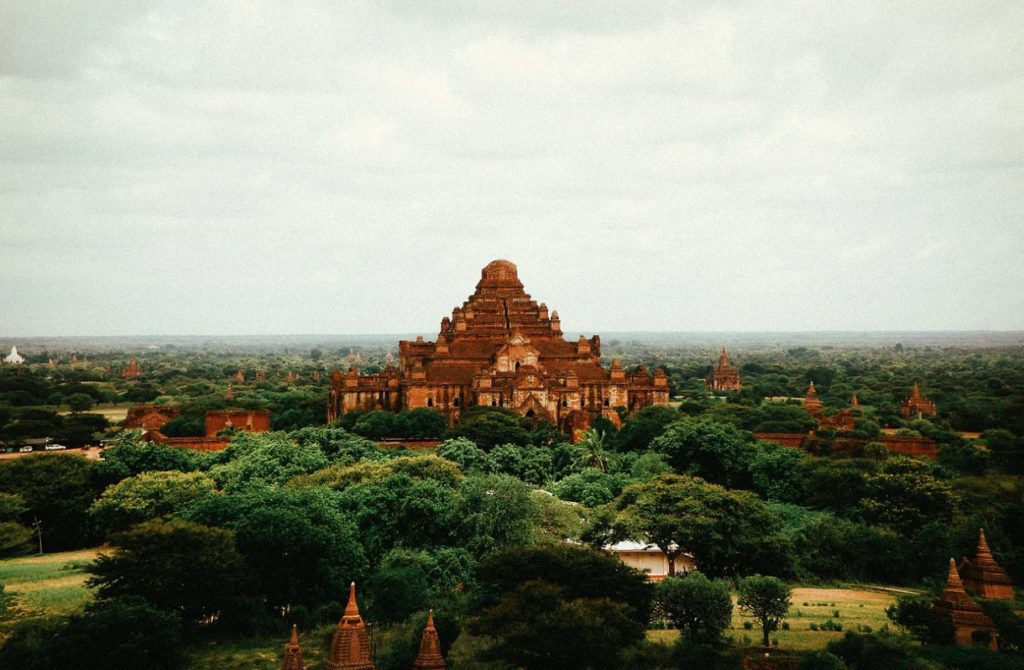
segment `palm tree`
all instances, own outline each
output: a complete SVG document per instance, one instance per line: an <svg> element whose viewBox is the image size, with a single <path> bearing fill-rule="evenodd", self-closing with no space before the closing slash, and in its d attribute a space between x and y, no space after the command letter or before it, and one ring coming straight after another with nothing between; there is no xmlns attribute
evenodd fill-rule
<svg viewBox="0 0 1024 670"><path fill-rule="evenodd" d="M605 433L594 429L590 429L578 445L580 449L579 455L574 462L574 467L593 467L605 473L607 466L608 454L605 447Z"/></svg>

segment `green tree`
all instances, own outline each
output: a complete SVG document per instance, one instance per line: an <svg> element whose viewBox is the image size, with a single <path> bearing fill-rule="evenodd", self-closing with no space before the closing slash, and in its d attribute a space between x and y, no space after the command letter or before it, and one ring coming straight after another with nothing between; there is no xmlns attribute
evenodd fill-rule
<svg viewBox="0 0 1024 670"><path fill-rule="evenodd" d="M93 398L87 394L81 393L76 393L67 397L66 401L72 412L83 412L92 408L94 404Z"/></svg>
<svg viewBox="0 0 1024 670"><path fill-rule="evenodd" d="M240 593L240 579L246 572L243 561L236 549L233 537L229 531L178 520L154 520L139 525L114 537L116 549L112 554L102 554L88 569L93 575L87 584L98 588L99 598L115 598L121 596L141 596L161 609L178 613L186 622L197 623L217 617Z"/></svg>
<svg viewBox="0 0 1024 670"><path fill-rule="evenodd" d="M126 596L88 604L84 613L72 616L49 650L52 667L103 668L130 670L134 668L150 668L154 670L171 670L181 667L183 660L181 622L176 614L157 609L140 597Z"/></svg>
<svg viewBox="0 0 1024 670"><path fill-rule="evenodd" d="M710 643L718 643L722 634L730 625L733 607L731 592L728 583L718 580L711 580L699 572L692 572L683 578L671 577L659 582L656 587L655 600L675 626L692 641Z"/></svg>
<svg viewBox="0 0 1024 670"><path fill-rule="evenodd" d="M458 423L444 434L446 439L463 437L471 441L485 451L489 451L495 446L501 444L515 444L524 447L529 441L530 436L524 425L524 421L513 412L501 408L485 407L474 407L464 413Z"/></svg>
<svg viewBox="0 0 1024 670"><path fill-rule="evenodd" d="M90 508L89 513L98 527L106 532L123 530L134 524L175 513L191 503L216 492L216 485L210 477L200 472L155 471L142 473L125 479L107 488Z"/></svg>
<svg viewBox="0 0 1024 670"><path fill-rule="evenodd" d="M769 647L769 636L772 631L776 630L787 612L790 605L790 589L783 581L775 577L755 575L741 580L738 589L739 595L737 603L741 611L753 617L759 622L763 637L762 643L764 647Z"/></svg>
<svg viewBox="0 0 1024 670"><path fill-rule="evenodd" d="M351 430L365 438L377 440L389 437L400 437L400 428L395 414L389 411L379 410L360 415Z"/></svg>
<svg viewBox="0 0 1024 670"><path fill-rule="evenodd" d="M496 642L488 651L488 656L520 667L539 668L587 667L594 668L617 667L619 652L642 639L650 608L651 588L642 574L624 565L614 558L587 548L562 544L527 548L512 548L495 554L482 563L477 572L477 587L471 596L469 628L471 632L490 636Z"/></svg>
<svg viewBox="0 0 1024 670"><path fill-rule="evenodd" d="M50 551L60 551L83 546L94 540L86 511L102 488L96 476L95 462L70 454L56 454L45 457L22 458L0 463L0 492L18 495L28 509L23 516L26 523L40 522L44 549Z"/></svg>
<svg viewBox="0 0 1024 670"><path fill-rule="evenodd" d="M271 611L285 611L292 606L301 605L310 609L336 599L350 581L361 579L367 572L367 560L356 527L344 512L340 495L324 488L294 489L255 485L227 495L205 497L192 504L184 514L188 520L232 531L235 546L243 558L251 581L249 593L256 593Z"/></svg>
<svg viewBox="0 0 1024 670"><path fill-rule="evenodd" d="M440 437L448 427L447 421L443 415L434 410L426 408L418 408L401 412L397 415L396 422L398 432L404 437L410 439L434 439Z"/></svg>
<svg viewBox="0 0 1024 670"><path fill-rule="evenodd" d="M231 459L228 463L216 466L209 471L211 475L225 490L236 490L257 482L272 484L282 484L296 475L310 473L325 467L328 463L327 458L317 446L310 444L295 445L284 433L264 433L260 434L242 433L235 438L226 452Z"/></svg>
<svg viewBox="0 0 1024 670"><path fill-rule="evenodd" d="M467 549L475 556L479 557L507 547L528 545L535 536L535 525L538 519L538 509L531 495L531 488L519 480L505 475L471 476L465 479L459 489L459 498L454 514L459 540L457 544Z"/></svg>
<svg viewBox="0 0 1024 670"><path fill-rule="evenodd" d="M906 535L932 521L951 521L955 506L954 494L950 485L923 471L881 472L867 478L865 495L860 504L869 520L886 525Z"/></svg>
<svg viewBox="0 0 1024 670"><path fill-rule="evenodd" d="M485 473L493 471L494 466L488 454L477 447L475 443L466 438L455 438L446 440L437 446L435 453L442 458L455 462L464 473Z"/></svg>
<svg viewBox="0 0 1024 670"><path fill-rule="evenodd" d="M749 465L754 490L765 498L774 501L796 502L800 500L803 494L802 487L803 482L798 466L809 457L803 451L762 442Z"/></svg>
<svg viewBox="0 0 1024 670"><path fill-rule="evenodd" d="M722 576L760 569L778 569L788 563L785 554L789 546L779 533L783 521L752 493L730 490L695 477L676 475L662 475L651 480L626 487L620 496L596 517L583 537L590 542L601 545L626 539L651 543L659 547L669 559L670 575L674 575L674 561L683 551L691 553L702 572L711 576Z"/></svg>
<svg viewBox="0 0 1024 670"><path fill-rule="evenodd" d="M652 450L665 454L670 464L677 473L698 476L710 482L734 488L750 488L750 466L758 453L751 434L740 430L729 424L719 423L703 418L684 417L670 425L651 444Z"/></svg>

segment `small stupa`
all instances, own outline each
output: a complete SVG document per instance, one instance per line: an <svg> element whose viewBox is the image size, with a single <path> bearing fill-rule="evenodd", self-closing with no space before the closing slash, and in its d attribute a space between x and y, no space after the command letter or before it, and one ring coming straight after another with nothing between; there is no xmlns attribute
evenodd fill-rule
<svg viewBox="0 0 1024 670"><path fill-rule="evenodd" d="M327 670L375 670L375 666L371 658L369 634L359 612L356 597L355 583L351 582L348 603L333 636L326 666Z"/></svg>
<svg viewBox="0 0 1024 670"><path fill-rule="evenodd" d="M447 670L447 666L442 654L438 634L434 624L433 615L433 610L430 610L417 657L413 665L413 670Z"/></svg>
<svg viewBox="0 0 1024 670"><path fill-rule="evenodd" d="M304 670L304 663L300 646L298 641L297 626L293 624L290 641L286 644L281 670Z"/></svg>
<svg viewBox="0 0 1024 670"><path fill-rule="evenodd" d="M22 364L25 362L25 358L19 354L17 349L15 345L12 345L9 355L3 359L5 363L14 364Z"/></svg>
<svg viewBox="0 0 1024 670"><path fill-rule="evenodd" d="M811 381L804 398L803 402L803 406L811 415L815 415L821 412L823 404L819 398L813 381Z"/></svg>
<svg viewBox="0 0 1024 670"><path fill-rule="evenodd" d="M933 605L936 613L951 620L954 628L954 636L956 644L964 646L971 646L975 644L973 634L977 631L989 631L989 647L993 650L997 649L997 633L993 622L971 598L965 591L958 572L955 560L950 558L946 587L941 596Z"/></svg>
<svg viewBox="0 0 1024 670"><path fill-rule="evenodd" d="M979 539L975 557L973 561L965 557L961 564L960 569L964 586L985 599L1013 600L1015 596L1013 582L1005 570L995 561L989 548L983 529L979 529Z"/></svg>

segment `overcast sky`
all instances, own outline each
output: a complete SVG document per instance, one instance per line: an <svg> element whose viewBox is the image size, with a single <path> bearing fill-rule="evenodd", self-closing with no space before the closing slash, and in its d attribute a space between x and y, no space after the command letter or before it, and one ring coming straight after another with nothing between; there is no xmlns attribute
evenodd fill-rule
<svg viewBox="0 0 1024 670"><path fill-rule="evenodd" d="M1023 329L1024 325L1024 2L1006 2L683 2L265 2L13 2L0 3L0 335L231 334L418 332L433 336L441 318L471 293L483 266L495 257L515 261L528 292L560 313L566 333L639 330Z"/></svg>

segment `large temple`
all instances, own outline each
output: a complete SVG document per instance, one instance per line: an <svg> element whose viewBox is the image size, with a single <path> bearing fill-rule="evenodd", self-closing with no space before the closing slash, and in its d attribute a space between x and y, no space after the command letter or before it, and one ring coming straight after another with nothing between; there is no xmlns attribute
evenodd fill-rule
<svg viewBox="0 0 1024 670"><path fill-rule="evenodd" d="M615 421L614 408L634 410L650 405L669 403L669 391L667 375L659 369L650 374L641 366L628 373L616 358L608 369L602 368L599 336L572 342L565 340L558 315L526 294L513 263L496 259L484 268L474 294L442 320L436 341L400 341L398 368L389 365L378 374L360 375L353 369L332 372L327 414L329 422L352 410L400 410L432 407L453 423L465 407L488 406L508 408L526 417L549 420L571 435L588 427L593 419L603 415Z"/></svg>

